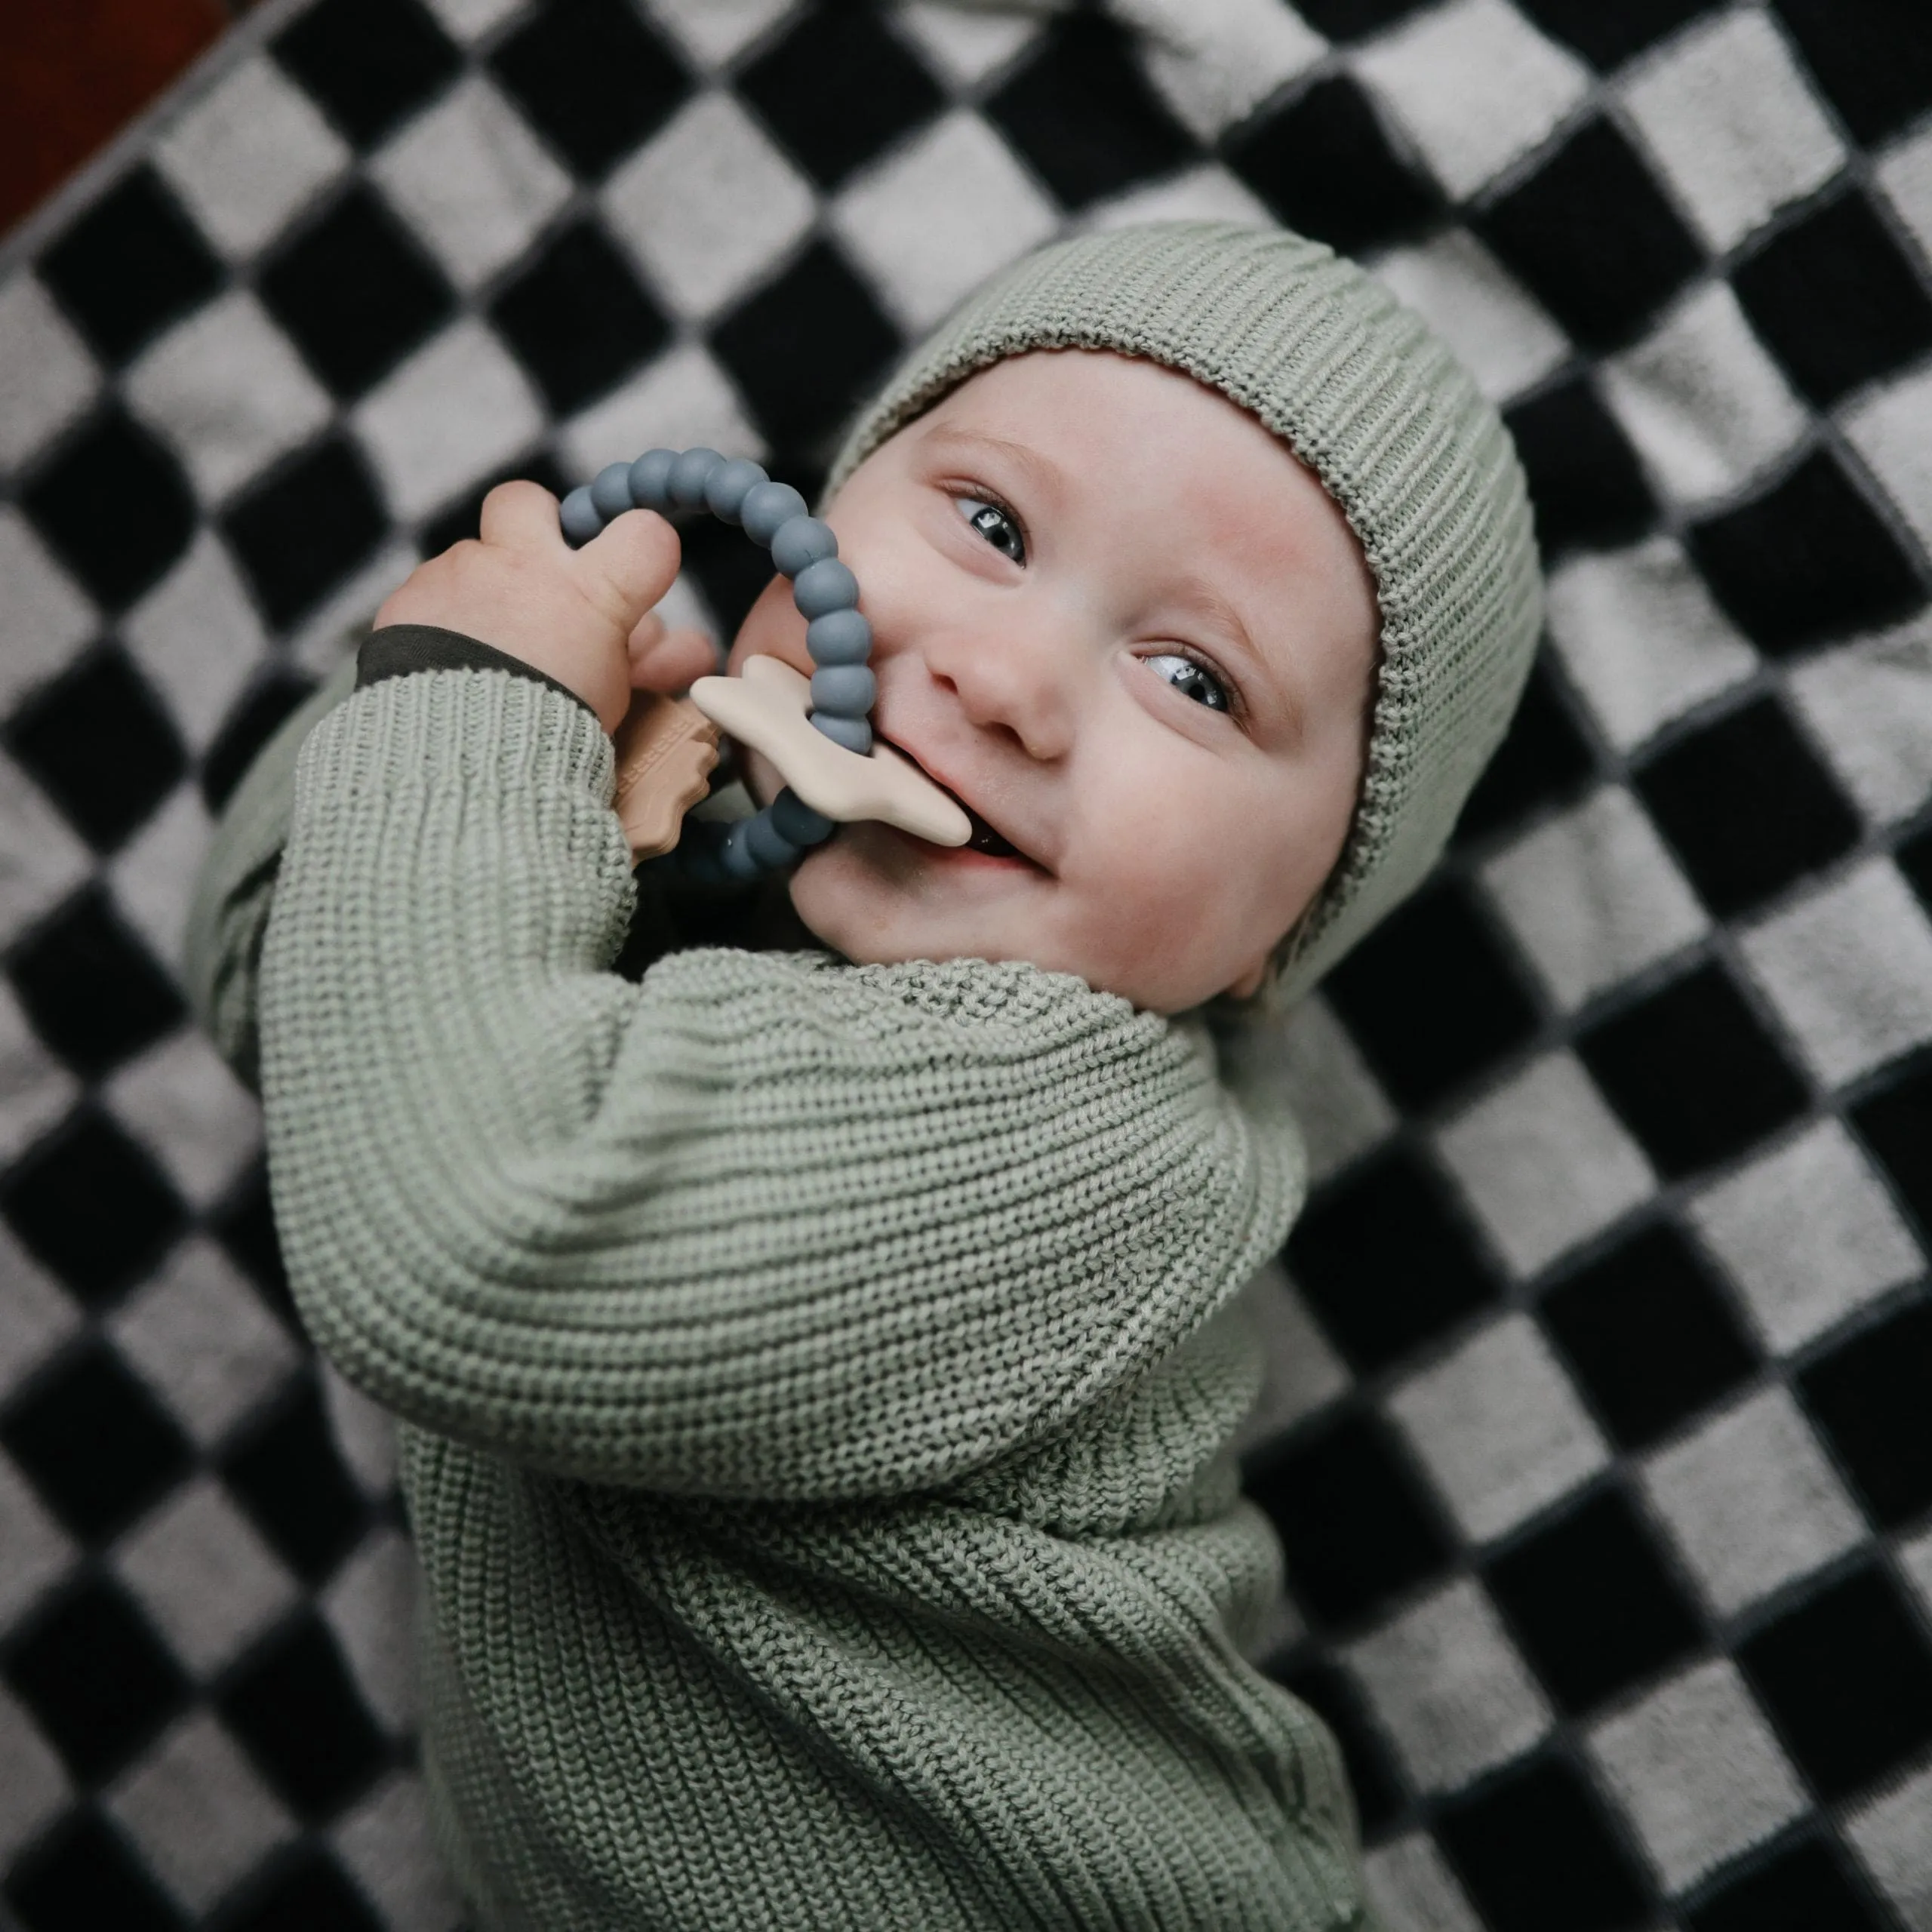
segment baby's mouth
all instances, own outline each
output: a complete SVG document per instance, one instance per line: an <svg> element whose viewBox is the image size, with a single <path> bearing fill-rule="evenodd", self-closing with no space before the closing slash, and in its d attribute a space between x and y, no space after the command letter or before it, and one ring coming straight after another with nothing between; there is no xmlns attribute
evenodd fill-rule
<svg viewBox="0 0 1932 1932"><path fill-rule="evenodd" d="M1025 856L989 823L968 804L933 776L909 751L875 731L875 735L920 770L930 781L954 801L968 816L972 830L965 848L989 857L1023 859Z"/></svg>

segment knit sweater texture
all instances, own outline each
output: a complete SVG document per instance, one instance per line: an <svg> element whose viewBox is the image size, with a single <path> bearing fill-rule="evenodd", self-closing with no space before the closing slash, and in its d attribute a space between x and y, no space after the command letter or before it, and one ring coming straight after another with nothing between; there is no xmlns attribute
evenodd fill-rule
<svg viewBox="0 0 1932 1932"><path fill-rule="evenodd" d="M293 719L237 795L195 912L192 980L217 1038L245 1067L258 1034L274 1203L295 1300L319 1346L402 1423L404 1487L423 1571L425 1767L440 1840L481 1927L557 1932L878 1927L1303 1930L1366 1924L1346 1783L1326 1729L1241 1656L1279 1583L1276 1540L1238 1490L1228 1441L1257 1393L1257 1356L1235 1297L1284 1238L1303 1189L1303 1151L1271 1079L1225 1059L1211 1033L1020 961L854 966L826 953L698 947L660 959L635 984L611 971L635 903L606 739L583 706L525 678L475 669L398 675Z"/></svg>

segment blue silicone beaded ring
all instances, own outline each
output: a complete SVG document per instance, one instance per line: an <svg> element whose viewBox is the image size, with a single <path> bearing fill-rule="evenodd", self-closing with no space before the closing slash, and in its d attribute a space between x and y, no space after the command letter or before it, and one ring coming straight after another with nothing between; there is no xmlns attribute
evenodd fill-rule
<svg viewBox="0 0 1932 1932"><path fill-rule="evenodd" d="M680 452L654 448L630 463L614 463L563 499L560 512L563 534L572 547L580 547L626 509L703 510L738 526L770 552L774 567L792 581L795 605L808 621L807 643L814 664L809 722L835 743L863 757L872 746L869 717L877 688L868 663L872 641L869 622L858 610L859 586L849 568L838 558L836 536L792 486L773 481L758 463L701 447ZM729 824L687 817L677 846L646 864L706 882L748 881L786 869L829 837L838 823L810 807L788 786L754 816Z"/></svg>

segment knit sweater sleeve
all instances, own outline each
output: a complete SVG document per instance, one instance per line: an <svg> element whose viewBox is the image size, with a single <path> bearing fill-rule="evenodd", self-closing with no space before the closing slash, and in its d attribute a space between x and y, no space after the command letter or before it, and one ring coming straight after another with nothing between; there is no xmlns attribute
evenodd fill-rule
<svg viewBox="0 0 1932 1932"><path fill-rule="evenodd" d="M419 1425L559 1475L694 1493L808 1498L890 1494L945 1480L1048 1432L1165 1352L1231 1297L1283 1238L1300 1184L1299 1143L1222 1088L1207 1035L1032 965L968 960L857 968L823 954L700 949L670 955L634 985L609 971L633 901L607 740L582 706L503 672L442 670L362 689L315 727L304 746L261 971L263 1066L273 1196L294 1297L318 1341L365 1390Z"/></svg>

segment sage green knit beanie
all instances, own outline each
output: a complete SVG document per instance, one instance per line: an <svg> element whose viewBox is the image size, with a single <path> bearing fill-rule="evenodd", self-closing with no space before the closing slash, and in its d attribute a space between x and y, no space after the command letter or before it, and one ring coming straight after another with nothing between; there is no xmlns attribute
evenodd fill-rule
<svg viewBox="0 0 1932 1932"><path fill-rule="evenodd" d="M1083 348L1142 355L1192 375L1253 413L1315 472L1344 512L1364 550L1378 591L1382 656L1364 783L1346 848L1327 884L1278 949L1263 1004L1281 1007L1295 999L1418 884L1442 850L1463 801L1503 736L1527 673L1540 626L1541 586L1524 480L1506 429L1472 379L1421 321L1354 263L1290 232L1223 222L1179 222L1095 233L1046 248L984 285L909 358L850 431L829 481L833 490L869 453L976 371L1008 356L1039 349Z"/></svg>

